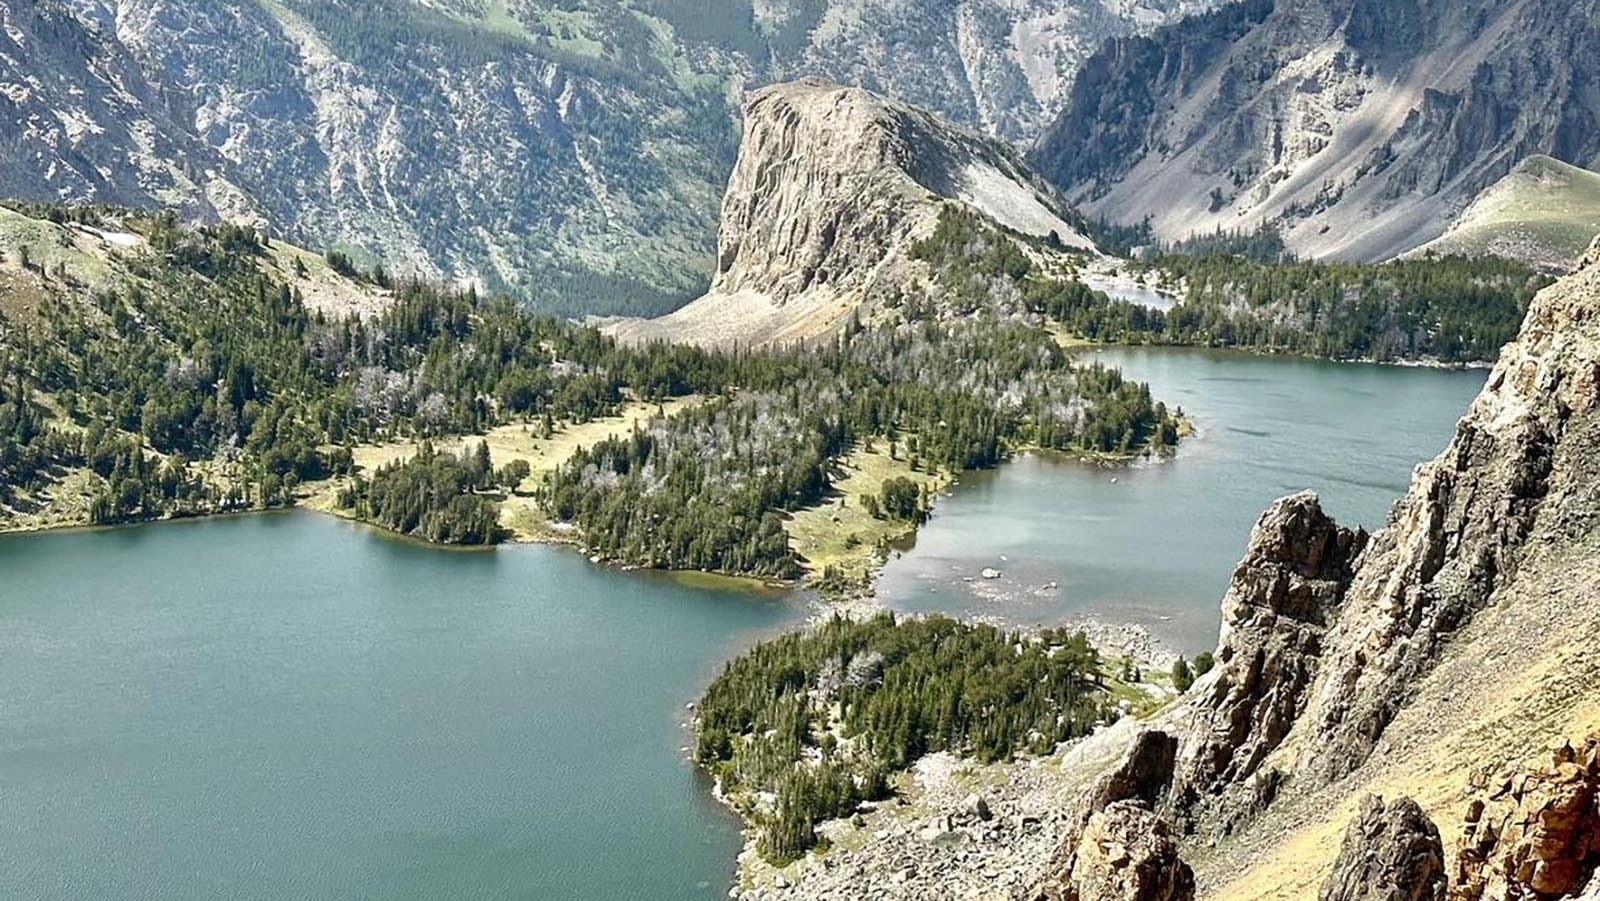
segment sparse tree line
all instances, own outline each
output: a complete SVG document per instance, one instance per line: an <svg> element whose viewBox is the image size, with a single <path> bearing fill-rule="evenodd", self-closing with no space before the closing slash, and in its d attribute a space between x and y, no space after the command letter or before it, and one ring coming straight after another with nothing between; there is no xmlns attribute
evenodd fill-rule
<svg viewBox="0 0 1600 901"><path fill-rule="evenodd" d="M269 245L251 229L228 225L189 230L168 215L138 219L154 253L126 259L127 276L114 291L57 291L31 316L0 317L0 358L6 363L0 405L0 503L10 504L55 482L70 469L88 467L103 479L89 511L97 523L290 504L298 485L350 471L350 444L471 433L514 419L584 421L616 412L627 390L658 399L705 388L721 375L706 368L699 351L662 347L623 351L595 331L524 311L510 301L413 281L395 283L391 306L375 318L332 317L310 310L292 286L267 276L259 262ZM116 466L88 466L112 445L120 450Z"/></svg>
<svg viewBox="0 0 1600 901"><path fill-rule="evenodd" d="M698 708L695 747L696 761L721 779L724 791L741 803L760 830L757 846L763 856L778 862L796 858L816 843L815 824L852 813L860 802L889 796L892 776L926 754L947 751L991 762L1022 753L1046 753L1117 715L1105 689L1100 656L1082 634L1050 629L1032 637L939 617L900 620L885 614L863 623L836 618L811 631L792 633L759 645L730 663L708 688ZM776 795L776 803L763 807L753 801L761 791Z"/></svg>
<svg viewBox="0 0 1600 901"><path fill-rule="evenodd" d="M900 447L914 470L956 471L993 466L1018 445L1120 454L1176 442L1176 418L1141 386L1099 366L1075 367L1041 330L980 316L943 323L930 320L862 330L822 349L734 355L721 361L730 389L712 401L669 418L657 417L632 433L580 450L549 477L544 498L554 516L575 523L592 549L606 556L645 566L700 569L787 579L800 571L782 525L783 514L821 502L832 489L832 465L857 443L881 437ZM915 485L904 479L876 499L880 511L901 519L917 518L922 500Z"/></svg>
<svg viewBox="0 0 1600 901"><path fill-rule="evenodd" d="M1178 244L1154 259L1128 265L1152 283L1181 287L1178 304L1167 312L1112 298L1073 279L1044 273L1018 244L1025 239L1008 237L969 212L950 206L943 212L935 233L915 247L914 254L935 268L963 306L999 297L1014 310L1060 323L1073 333L1100 342L1246 348L1338 359L1394 360L1428 358L1449 362L1492 360L1517 330L1531 297L1550 282L1521 264L1495 258L1427 257L1377 264L1296 261L1287 255L1275 233L1219 234Z"/></svg>

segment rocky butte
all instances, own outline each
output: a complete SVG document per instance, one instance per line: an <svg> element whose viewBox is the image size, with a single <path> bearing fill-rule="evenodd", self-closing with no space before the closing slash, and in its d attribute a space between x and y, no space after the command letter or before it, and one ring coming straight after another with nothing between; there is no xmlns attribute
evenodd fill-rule
<svg viewBox="0 0 1600 901"><path fill-rule="evenodd" d="M1145 722L1122 721L1045 762L1013 762L981 799L994 817L973 817L973 799L950 800L938 841L925 841L913 830L880 829L864 848L832 850L825 865L796 864L785 877L784 897L848 898L1214 899L1547 899L1600 897L1600 704L1592 692L1600 677L1600 422L1600 245L1596 242L1575 273L1539 294L1443 453L1416 469L1411 487L1372 536L1337 525L1310 493L1280 499L1257 522L1224 600L1216 666L1175 705ZM768 883L758 883L746 897L777 896Z"/></svg>
<svg viewBox="0 0 1600 901"><path fill-rule="evenodd" d="M669 339L708 345L767 344L806 340L836 329L853 312L921 275L921 268L907 256L913 242L931 233L946 200L962 203L1008 229L1041 238L1054 233L1063 246L1093 253L1093 243L1081 233L1062 199L1005 145L951 125L926 112L856 88L838 86L816 79L804 79L755 91L745 101L742 146L723 201L716 271L707 295L658 320L622 322L611 330L625 340Z"/></svg>

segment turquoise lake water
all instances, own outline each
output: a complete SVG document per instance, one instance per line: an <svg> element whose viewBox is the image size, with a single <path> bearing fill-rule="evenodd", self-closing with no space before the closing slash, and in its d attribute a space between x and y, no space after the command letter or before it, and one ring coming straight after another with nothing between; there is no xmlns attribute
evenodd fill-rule
<svg viewBox="0 0 1600 901"><path fill-rule="evenodd" d="M1107 469L1041 456L1024 457L992 471L967 475L917 537L914 548L885 568L879 595L896 609L982 616L1013 624L1051 623L1080 614L1140 623L1187 654L1215 646L1221 597L1255 520L1275 498L1305 489L1317 490L1325 508L1345 524L1381 525L1392 502L1404 493L1415 465L1440 453L1487 373L1357 365L1180 349L1115 349L1087 355L1151 385L1155 396L1183 409L1198 431L1170 461ZM986 567L1002 572L997 581L981 578Z"/></svg>
<svg viewBox="0 0 1600 901"><path fill-rule="evenodd" d="M575 554L542 546L455 553L385 538L370 530L306 512L0 539L0 898L402 898L707 899L724 897L739 841L737 827L683 759L685 707L733 654L804 617L800 599L690 588L664 577L591 566ZM1200 430L1175 461L1116 471L1030 457L963 480L907 555L888 566L881 593L896 608L987 615L1021 624L1083 613L1138 620L1190 652L1214 643L1220 595L1254 518L1276 495L1316 487L1339 517L1376 526L1417 462L1437 453L1484 376L1162 350L1100 353L1184 408ZM991 565L1002 578L964 582Z"/></svg>
<svg viewBox="0 0 1600 901"><path fill-rule="evenodd" d="M683 588L667 578L595 568L574 554L544 547L515 547L487 553L447 552L381 537L367 529L313 514L287 514L0 539L0 898L724 898L739 842L737 827L683 760L685 709L725 660L762 635L796 621L798 609L775 599Z"/></svg>

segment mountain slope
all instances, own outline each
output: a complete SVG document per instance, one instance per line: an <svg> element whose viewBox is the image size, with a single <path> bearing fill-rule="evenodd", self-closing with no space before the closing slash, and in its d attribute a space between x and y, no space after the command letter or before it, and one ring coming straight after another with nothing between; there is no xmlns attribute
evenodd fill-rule
<svg viewBox="0 0 1600 901"><path fill-rule="evenodd" d="M1217 856L1196 859L1218 898L1296 897L1313 891L1333 859L1338 834L1365 792L1414 797L1438 824L1453 863L1473 827L1467 801L1506 773L1518 773L1564 739L1580 739L1600 726L1600 654L1591 638L1600 623L1600 486L1600 251L1597 243L1580 272L1539 295L1518 338L1507 349L1443 455L1418 469L1412 488L1349 571L1349 581L1316 663L1316 682L1291 714L1293 728L1261 771L1276 773L1281 796ZM1551 848L1556 854L1575 853L1569 864L1579 887L1596 864L1582 849ZM1208 688L1215 690L1230 678L1224 670ZM1547 886L1541 897L1568 896Z"/></svg>
<svg viewBox="0 0 1600 901"><path fill-rule="evenodd" d="M656 309L701 287L717 189L733 150L723 82L697 76L667 39L615 6L584 21L586 41L566 41L534 20L488 21L414 3L375 4L361 0L208 0L180 5L163 0L75 0L76 17L52 12L56 28L18 46L17 72L60 73L68 93L112 60L128 59L148 86L133 109L152 123L135 130L165 144L151 155L240 186L263 221L310 244L347 248L363 261L381 259L397 271L469 279L545 297L573 294L613 295L618 302ZM84 139L46 151L22 141L6 168L45 185L59 157L83 157L105 183L49 196L162 203L166 194L144 189L133 141ZM41 116L50 117L58 102L36 96ZM83 57L86 75L54 61Z"/></svg>
<svg viewBox="0 0 1600 901"><path fill-rule="evenodd" d="M180 209L187 215L258 223L307 245L342 248L365 265L380 259L398 270L507 288L565 312L660 313L704 291L713 269L717 203L736 155L738 105L745 86L812 73L877 88L1013 140L1033 136L1081 61L1103 38L1151 29L1211 0L942 0L934 5L892 0L820 0L799 4L734 0L184 0L0 0L0 122L12 125L0 142L0 195L55 201L85 200Z"/></svg>
<svg viewBox="0 0 1600 901"><path fill-rule="evenodd" d="M1544 271L1570 271L1594 237L1600 234L1600 175L1539 154L1522 162L1512 172L1481 194L1451 225L1447 233L1419 249L1424 252L1471 255L1491 254L1521 261Z"/></svg>
<svg viewBox="0 0 1600 901"><path fill-rule="evenodd" d="M1519 770L1563 738L1578 739L1600 727L1600 654L1590 637L1600 625L1600 270L1599 242L1578 273L1541 293L1441 456L1418 467L1411 487L1371 539L1337 528L1308 494L1278 502L1258 523L1226 599L1216 670L1198 682L1186 702L1155 726L1177 737L1172 777L1161 780L1159 806L1187 838L1184 849L1209 895L1220 898L1312 897L1334 861L1339 836L1368 793L1415 798L1438 824L1453 861L1472 820L1458 814L1491 773ZM1580 887L1597 862L1579 847L1570 861Z"/></svg>
<svg viewBox="0 0 1600 901"><path fill-rule="evenodd" d="M138 59L112 35L83 25L66 7L47 2L0 2L0 119L8 123L0 145L0 196L50 200L88 200L124 204L148 203L157 197L190 215L247 219L258 210L233 179L229 161L182 126L182 112L171 107L162 83L149 77Z"/></svg>
<svg viewBox="0 0 1600 901"><path fill-rule="evenodd" d="M1034 149L1034 163L1088 211L1131 224L1150 217L1158 237L1177 240L1197 232L1278 224L1301 255L1381 260L1440 236L1456 213L1530 154L1545 153L1586 166L1600 162L1600 106L1591 69L1580 62L1600 55L1600 7L1592 0L1476 0L1454 4L1365 0L1246 0L1147 37L1115 40L1085 65L1065 109Z"/></svg>
<svg viewBox="0 0 1600 901"><path fill-rule="evenodd" d="M863 304L904 288L923 271L909 258L912 243L932 233L945 200L956 200L1013 231L1040 237L1052 234L1065 246L1092 252L1093 243L1067 222L1065 205L1002 145L943 123L932 115L860 90L804 79L752 93L745 106L742 148L724 199L716 275L706 296L661 319L614 325L617 336L634 341L664 339L713 345L785 342L812 338L832 331Z"/></svg>
<svg viewBox="0 0 1600 901"><path fill-rule="evenodd" d="M769 2L756 2L757 23L768 34L781 35L785 28L806 27L804 38L791 47L772 41L772 76L781 79L819 74L937 112L945 118L1009 141L1032 140L1060 107L1077 69L1107 38L1150 30L1215 5L1213 0L1089 0L1083 3L1042 0L831 0L808 4Z"/></svg>

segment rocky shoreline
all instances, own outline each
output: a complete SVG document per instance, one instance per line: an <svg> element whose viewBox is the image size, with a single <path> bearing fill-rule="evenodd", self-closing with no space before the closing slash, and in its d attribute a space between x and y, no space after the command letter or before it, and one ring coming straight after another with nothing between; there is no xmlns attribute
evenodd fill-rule
<svg viewBox="0 0 1600 901"><path fill-rule="evenodd" d="M1046 874L1051 857L1072 825L1074 802L1085 784L1113 766L1138 726L1131 718L1103 728L1093 736L1065 745L1049 756L985 765L944 753L923 757L898 781L898 798L878 804L865 804L855 818L824 823L817 829L830 845L780 869L759 858L749 843L739 858L737 881L728 896L748 901L801 897L820 899L982 899L986 901L1027 901Z"/></svg>

